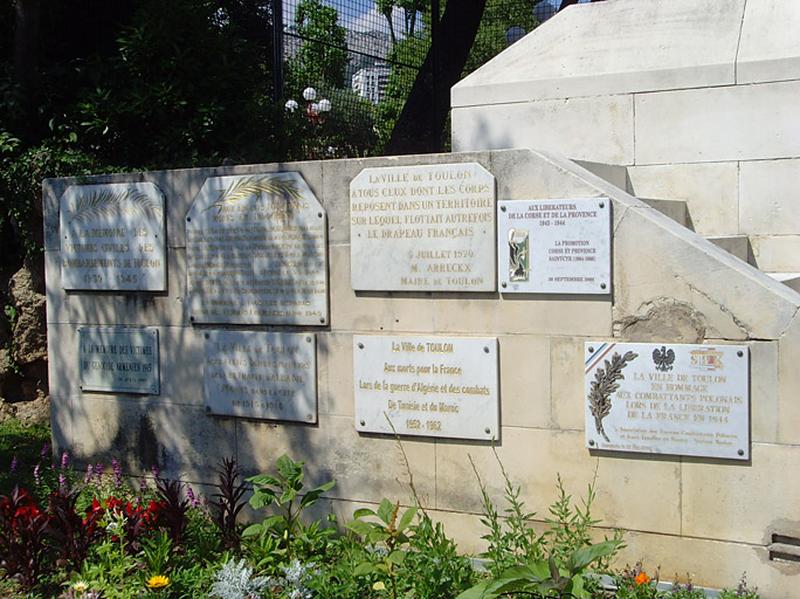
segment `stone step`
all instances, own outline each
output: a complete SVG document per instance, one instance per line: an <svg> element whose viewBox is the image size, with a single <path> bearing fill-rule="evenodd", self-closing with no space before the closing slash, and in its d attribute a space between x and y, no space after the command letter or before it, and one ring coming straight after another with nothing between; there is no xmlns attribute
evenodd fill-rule
<svg viewBox="0 0 800 599"><path fill-rule="evenodd" d="M756 267L756 264L749 239L747 235L729 235L725 236L709 236L705 238L719 247L725 250L731 254Z"/></svg>
<svg viewBox="0 0 800 599"><path fill-rule="evenodd" d="M682 200L652 199L650 198L638 198L643 202L685 227L692 229L691 223L686 202Z"/></svg>
<svg viewBox="0 0 800 599"><path fill-rule="evenodd" d="M771 272L767 273L764 273L776 280L783 283L794 290L800 292L800 272Z"/></svg>

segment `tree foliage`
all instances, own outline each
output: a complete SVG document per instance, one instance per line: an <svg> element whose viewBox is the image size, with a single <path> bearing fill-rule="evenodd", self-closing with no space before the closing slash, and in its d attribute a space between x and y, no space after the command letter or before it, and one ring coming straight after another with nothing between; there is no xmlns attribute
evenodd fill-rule
<svg viewBox="0 0 800 599"><path fill-rule="evenodd" d="M303 41L296 57L289 61L289 79L292 86L325 85L340 88L344 87L345 71L348 61L346 49L346 29L338 24L338 12L334 8L325 5L319 0L301 0L297 7L295 18L296 33Z"/></svg>

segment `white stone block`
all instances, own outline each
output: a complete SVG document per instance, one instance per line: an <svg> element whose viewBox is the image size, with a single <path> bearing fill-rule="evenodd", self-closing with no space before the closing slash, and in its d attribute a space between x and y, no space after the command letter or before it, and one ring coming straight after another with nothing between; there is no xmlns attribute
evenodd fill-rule
<svg viewBox="0 0 800 599"><path fill-rule="evenodd" d="M758 0L747 2L737 57L737 83L750 83L796 79L800 79L800 37L797 32L800 28L800 4L795 0Z"/></svg>
<svg viewBox="0 0 800 599"><path fill-rule="evenodd" d="M738 168L735 162L705 164L674 164L654 166L628 166L628 175L630 182L630 193L640 198L648 198L670 200L684 200L687 204L691 229L702 235L723 235L739 233L738 214Z"/></svg>
<svg viewBox="0 0 800 599"><path fill-rule="evenodd" d="M749 236L755 262L758 268L765 272L800 272L800 234L789 234L787 235L753 235Z"/></svg>
<svg viewBox="0 0 800 599"><path fill-rule="evenodd" d="M636 165L762 159L772 159L800 155L800 111L796 110L800 92L800 80L744 86L733 86L642 94L635 96Z"/></svg>
<svg viewBox="0 0 800 599"><path fill-rule="evenodd" d="M455 151L515 148L543 148L561 153L571 158L621 165L632 164L634 156L633 117L633 96L616 95L558 100L547 100L510 104L456 108L452 110L453 147Z"/></svg>
<svg viewBox="0 0 800 599"><path fill-rule="evenodd" d="M740 197L739 204L741 232L748 234L767 235L800 234L800 167L800 158L783 160L744 162L740 163Z"/></svg>

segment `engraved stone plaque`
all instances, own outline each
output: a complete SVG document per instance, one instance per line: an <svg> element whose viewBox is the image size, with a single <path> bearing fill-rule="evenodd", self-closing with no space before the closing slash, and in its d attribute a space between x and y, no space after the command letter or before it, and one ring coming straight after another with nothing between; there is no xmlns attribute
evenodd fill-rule
<svg viewBox="0 0 800 599"><path fill-rule="evenodd" d="M158 330L153 328L79 328L79 343L78 354L81 391L98 391L121 392L156 395L160 394Z"/></svg>
<svg viewBox="0 0 800 599"><path fill-rule="evenodd" d="M326 325L328 317L326 213L300 174L295 171L257 175L216 177L206 180L186 216L186 234L188 279L187 300L190 319L194 322L267 324Z"/></svg>
<svg viewBox="0 0 800 599"><path fill-rule="evenodd" d="M355 335L353 339L354 365L355 419L356 429L361 432L410 435L483 440L499 439L498 347L496 338L420 336L389 336Z"/></svg>
<svg viewBox="0 0 800 599"><path fill-rule="evenodd" d="M501 293L607 294L611 292L611 255L610 251L611 201L603 197L587 199L515 200L498 202L498 275Z"/></svg>
<svg viewBox="0 0 800 599"><path fill-rule="evenodd" d="M214 414L260 419L295 421L314 423L317 419L316 339L312 333L290 333L218 330L205 332L204 371L204 390L206 407Z"/></svg>
<svg viewBox="0 0 800 599"><path fill-rule="evenodd" d="M402 166L364 169L350 184L351 234L351 269L352 287L356 290L401 291L492 291L496 290L494 229L495 201L494 177L478 163Z"/></svg>
<svg viewBox="0 0 800 599"><path fill-rule="evenodd" d="M586 446L593 449L720 458L739 460L749 460L749 355L747 346L640 343L615 343L587 342L585 346L585 422Z"/></svg>
<svg viewBox="0 0 800 599"><path fill-rule="evenodd" d="M61 263L61 280L64 289L99 290L162 291L166 289L166 266L164 222L164 197L154 184L148 182L93 185L74 185L67 188L60 201Z"/></svg>

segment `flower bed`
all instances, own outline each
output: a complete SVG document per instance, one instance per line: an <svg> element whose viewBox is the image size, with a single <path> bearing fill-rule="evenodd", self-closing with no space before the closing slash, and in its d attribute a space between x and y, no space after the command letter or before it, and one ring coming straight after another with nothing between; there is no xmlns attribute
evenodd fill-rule
<svg viewBox="0 0 800 599"><path fill-rule="evenodd" d="M518 488L506 477L505 502L502 512L493 504L475 470L482 496L486 551L479 556L483 569L475 569L471 557L460 555L441 524L432 520L421 503L407 508L386 498L374 509L358 509L350 521L338 524L332 514L322 520L309 519L306 511L334 486L334 481L309 489L304 484L303 463L282 455L273 472L243 479L234 460L222 461L215 491L207 504L199 501L190 486L160 477L158 472L132 486L123 480L120 463L90 465L83 474L72 470L66 452L53 464L44 450L33 470L33 490L17 487L10 495L0 497L0 593L7 596L82 598L185 597L218 597L223 599L274 598L447 598L472 599L500 597L616 597L620 599L699 599L705 595L689 581L659 591L657 577L637 566L616 572L609 566L624 541L621 532L594 544L588 533L598 523L590 514L595 492L591 483L584 498L575 503L558 480L559 498L549 509L545 531L539 535L529 525L534 514L527 512ZM246 527L238 521L247 497L252 508L265 511L264 519ZM737 588L723 591L722 598L756 599L758 595L742 578ZM603 584L611 576L613 590Z"/></svg>

